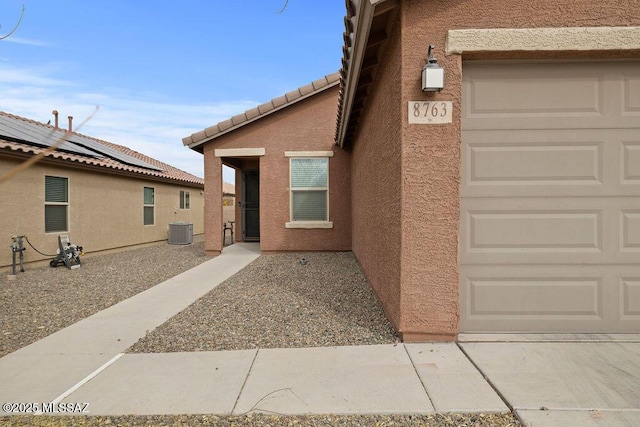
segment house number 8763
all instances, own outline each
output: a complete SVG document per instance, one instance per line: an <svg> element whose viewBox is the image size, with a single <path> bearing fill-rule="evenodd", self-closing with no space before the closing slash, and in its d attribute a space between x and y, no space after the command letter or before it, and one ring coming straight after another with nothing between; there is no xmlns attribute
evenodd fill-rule
<svg viewBox="0 0 640 427"><path fill-rule="evenodd" d="M447 113L447 107L446 103L442 102L422 102L422 106L420 102L414 102L414 116L418 117L422 115L425 117L429 116L434 117L445 117Z"/></svg>
<svg viewBox="0 0 640 427"><path fill-rule="evenodd" d="M409 101L409 123L426 124L430 124L451 123L452 119L452 101Z"/></svg>

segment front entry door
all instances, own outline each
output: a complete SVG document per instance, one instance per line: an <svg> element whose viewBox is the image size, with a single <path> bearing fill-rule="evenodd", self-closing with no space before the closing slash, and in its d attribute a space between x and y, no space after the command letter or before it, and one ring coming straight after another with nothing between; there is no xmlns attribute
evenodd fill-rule
<svg viewBox="0 0 640 427"><path fill-rule="evenodd" d="M244 171L244 186L243 197L244 201L243 206L243 233L245 241L259 241L260 237L259 206L259 171Z"/></svg>

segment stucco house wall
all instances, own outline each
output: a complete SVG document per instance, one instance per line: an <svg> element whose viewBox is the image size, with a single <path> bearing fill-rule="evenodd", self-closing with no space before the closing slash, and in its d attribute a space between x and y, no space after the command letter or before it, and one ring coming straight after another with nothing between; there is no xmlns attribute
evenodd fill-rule
<svg viewBox="0 0 640 427"><path fill-rule="evenodd" d="M379 67L379 78L371 90L371 95L361 122L366 124L357 135L352 145L352 177L353 251L392 324L397 330L401 325L401 280L402 221L401 212L402 198L401 161L402 157L401 82L397 77L401 70L400 27L395 23L383 61Z"/></svg>
<svg viewBox="0 0 640 427"><path fill-rule="evenodd" d="M184 139L184 144L205 154L207 191L206 230L216 230L216 235L207 236L207 248L213 255L222 249L216 227L220 224L221 170L223 159L215 156L215 149L264 148L265 154L252 158L261 172L261 244L263 252L286 250L353 250L392 324L405 341L454 340L460 330L460 261L459 257L462 120L462 84L466 60L585 60L640 57L636 31L619 31L621 44L609 44L608 30L640 26L640 10L636 2L559 0L537 2L489 0L428 1L424 0L347 1L346 30L339 93L335 88L263 117L262 106ZM287 230L284 225L289 218L288 163L283 151L296 150L332 150L330 177L332 230ZM409 124L408 104L413 101L452 101L452 122L443 124ZM445 69L445 87L440 93L426 94L421 89L421 75L429 45L434 45L439 64ZM525 44L510 42L515 33L509 29L536 29L526 48L508 48ZM338 125L334 143L335 100L328 94L338 95ZM285 96L274 100L267 108L278 108L290 100ZM587 27L591 42L585 46L583 30L571 27ZM481 31L464 38L465 28ZM482 29L501 29L496 37ZM478 39L487 43L486 47L478 44ZM459 50L461 44L472 48Z"/></svg>
<svg viewBox="0 0 640 427"><path fill-rule="evenodd" d="M220 196L221 167L223 160L242 165L249 161L257 162L260 173L260 246L263 253L280 251L333 250L351 250L351 217L350 154L336 146L334 142L337 87L333 87L287 107L204 144L203 150L205 165L205 222L206 250L211 254L219 253L222 248L218 231L221 218ZM285 226L290 220L289 158L285 156L285 151L332 151L334 156L329 158L329 220L333 222L333 229L292 229ZM216 150L264 148L266 154L255 157L241 157L225 159L216 156ZM236 200L241 201L242 185L236 180ZM239 223L235 231L237 240L241 239ZM241 216L238 209L235 217L240 221ZM243 166L249 170L256 166Z"/></svg>
<svg viewBox="0 0 640 427"><path fill-rule="evenodd" d="M82 246L88 255L135 246L167 241L169 224L175 222L193 223L193 235L203 234L204 230L204 206L203 181L199 178L121 146L103 141L99 144L154 165L157 169L146 171L120 163L116 160L105 157L101 158L84 157L76 153L58 151L51 153L29 167L12 176L6 174L25 162L35 153L42 151L35 141L21 141L14 137L0 135L0 178L10 176L8 180L0 184L0 237L6 244L6 250L0 251L0 270L11 269L12 259L11 244L12 236L25 235L38 250L46 254L55 254L58 247L58 235L68 235L72 243ZM45 233L45 176L68 178L67 231ZM154 188L154 225L144 225L144 187ZM2 112L3 119L13 121L14 125L30 126L32 130L42 126L52 133L53 127ZM24 262L38 264L50 261L53 257L40 255L25 242ZM189 209L180 209L180 191L189 192Z"/></svg>
<svg viewBox="0 0 640 427"><path fill-rule="evenodd" d="M404 157L403 166L405 187L403 232L404 240L403 254L404 304L403 329L414 333L418 339L422 330L430 335L455 337L458 331L458 248L461 120L463 55L444 55L442 48L438 56L439 62L446 70L446 88L432 99L452 100L455 107L452 124L447 126L429 126L407 125L403 137ZM474 0L470 1L444 2L402 1L403 36L402 62L403 100L426 99L420 88L420 71L425 62L424 47L431 44L445 48L447 30L469 28L517 28L638 25L640 21L640 10L630 2L608 1L513 1L506 8L504 2L497 0ZM609 55L599 52L590 54L581 54L581 58L602 59ZM537 58L536 52L518 54L520 58ZM570 58L575 56L571 51L556 56ZM492 54L476 56L476 59L490 59ZM403 124L409 120L404 116Z"/></svg>
<svg viewBox="0 0 640 427"><path fill-rule="evenodd" d="M12 235L26 235L32 244L42 252L54 254L57 248L57 235L68 234L72 242L82 246L89 253L166 240L168 236L168 224L172 222L189 222L194 224L194 234L203 234L203 196L200 189L191 187L84 171L80 169L43 164L36 164L1 186L0 195L3 201L2 214L0 218L0 236L4 236L9 248ZM69 179L68 232L45 233L44 206L44 189L45 175L64 177ZM143 187L155 188L155 225L143 225ZM41 256L28 246L23 255L26 263L50 258ZM190 192L190 209L181 211L180 207L180 190ZM0 251L0 268L11 265L11 250ZM19 162L0 159L0 176Z"/></svg>
<svg viewBox="0 0 640 427"><path fill-rule="evenodd" d="M493 51L476 46L471 54L447 54L448 30L496 28L516 28L613 27L636 26L640 23L640 10L635 2L546 0L539 2L514 1L507 4L500 0L440 1L401 0L397 2L371 2L347 3L348 15L373 16L377 19L391 9L394 23L384 31L375 30L373 46L379 44L380 38L387 38L377 56L377 65L352 142L353 250L394 325L406 341L455 339L459 330L459 270L458 249L460 210L460 157L463 60L522 59L592 59L638 57L639 51L604 51L550 50L546 45L538 51ZM453 123L441 125L408 124L407 102L416 100L453 101ZM439 93L428 95L421 91L421 75L429 45L434 45L438 62L445 70L445 88ZM379 195L384 185L396 218L381 225L363 209L375 209L367 198L372 193ZM376 245L366 245L370 240L367 222L375 225L379 238L399 229L398 237ZM370 183L383 177L390 178L385 184ZM348 63L343 70L347 76L354 65ZM401 191L397 200L393 198L393 188ZM372 164L371 171L366 171L365 164ZM358 34L353 45L358 46ZM383 258L388 265L380 265ZM381 206L376 212L384 212Z"/></svg>

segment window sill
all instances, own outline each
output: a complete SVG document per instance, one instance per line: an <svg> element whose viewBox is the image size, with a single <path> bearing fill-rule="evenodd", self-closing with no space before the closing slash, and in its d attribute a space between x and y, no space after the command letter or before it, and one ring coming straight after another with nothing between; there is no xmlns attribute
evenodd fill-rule
<svg viewBox="0 0 640 427"><path fill-rule="evenodd" d="M291 222L287 222L285 225L286 228L291 229L333 229L333 222L327 221L293 221Z"/></svg>

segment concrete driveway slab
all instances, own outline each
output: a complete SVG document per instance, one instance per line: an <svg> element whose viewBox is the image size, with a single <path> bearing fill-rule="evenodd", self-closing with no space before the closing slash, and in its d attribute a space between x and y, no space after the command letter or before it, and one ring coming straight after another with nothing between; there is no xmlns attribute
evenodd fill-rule
<svg viewBox="0 0 640 427"><path fill-rule="evenodd" d="M590 342L640 342L640 334L627 333L627 334L614 333L610 334L598 333L586 334L588 333L509 333L500 334L480 333L463 333L458 335L458 342L579 342L583 343Z"/></svg>
<svg viewBox="0 0 640 427"><path fill-rule="evenodd" d="M592 427L637 427L640 422L640 412L632 411L547 411L520 410L516 412L520 417L527 427L565 427L569 426Z"/></svg>
<svg viewBox="0 0 640 427"><path fill-rule="evenodd" d="M409 344L405 345L413 363L432 401L435 410L439 412L500 412L510 410L507 406L455 343L431 343L429 344Z"/></svg>
<svg viewBox="0 0 640 427"><path fill-rule="evenodd" d="M240 414L252 411L275 412L283 414L294 414L409 413L428 413L434 410L403 346L399 345L366 346L260 350L234 412Z"/></svg>
<svg viewBox="0 0 640 427"><path fill-rule="evenodd" d="M62 403L89 403L89 410L92 415L159 414L198 414L203 413L230 414L249 371L257 350L185 353L137 354L126 354L99 375L68 396Z"/></svg>
<svg viewBox="0 0 640 427"><path fill-rule="evenodd" d="M550 343L466 343L460 345L481 370L515 409L538 410L543 407L552 410L557 409L580 410L640 410L640 343Z"/></svg>
<svg viewBox="0 0 640 427"><path fill-rule="evenodd" d="M46 403L51 402L111 359L114 355L21 355L14 353L0 359L0 402L21 403Z"/></svg>

